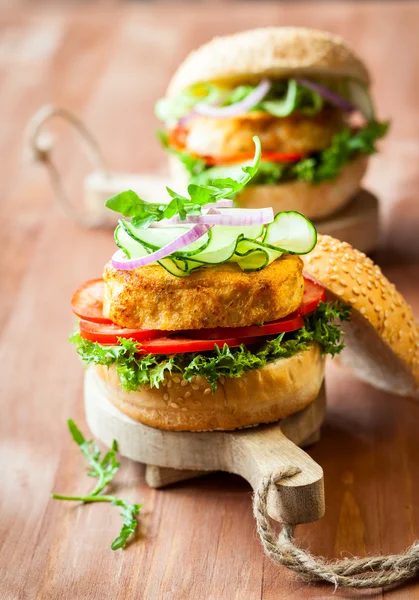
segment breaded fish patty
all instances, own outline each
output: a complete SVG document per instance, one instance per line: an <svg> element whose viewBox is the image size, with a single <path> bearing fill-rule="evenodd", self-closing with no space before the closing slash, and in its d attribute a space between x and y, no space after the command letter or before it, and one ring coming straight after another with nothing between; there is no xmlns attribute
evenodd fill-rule
<svg viewBox="0 0 419 600"><path fill-rule="evenodd" d="M119 326L131 328L174 330L245 326L270 322L288 315L297 309L302 302L304 287L302 272L303 264L299 256L285 255L260 271L245 273L236 263L226 263L212 267L199 269L186 278L177 278L158 265L151 265L128 271L116 270L109 262L105 267L103 278L105 282L104 314Z"/></svg>
<svg viewBox="0 0 419 600"><path fill-rule="evenodd" d="M186 143L186 149L190 152L202 156L214 156L227 158L238 153L254 153L254 147L253 136L257 135L260 139L264 151L309 153L321 150L330 146L332 137L344 127L341 111L328 107L315 116L295 114L282 118L277 118L262 112L249 113L234 118L224 119L197 117L190 122Z"/></svg>

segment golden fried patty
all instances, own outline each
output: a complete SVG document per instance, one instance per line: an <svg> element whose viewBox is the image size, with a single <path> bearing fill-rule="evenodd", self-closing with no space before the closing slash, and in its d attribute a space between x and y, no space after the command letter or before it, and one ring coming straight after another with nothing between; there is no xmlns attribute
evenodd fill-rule
<svg viewBox="0 0 419 600"><path fill-rule="evenodd" d="M186 139L186 151L202 156L213 156L226 158L241 153L254 153L254 147L253 136L257 135L261 141L263 152L290 152L309 153L321 150L330 146L332 137L344 127L341 111L328 107L315 116L306 116L299 114L295 114L282 118L277 118L267 113L259 112L251 113L233 118L223 119L200 117L191 120Z"/></svg>
<svg viewBox="0 0 419 600"><path fill-rule="evenodd" d="M290 314L298 308L302 301L304 286L302 271L303 263L298 256L285 255L258 272L244 273L236 263L226 263L212 267L199 269L186 278L177 278L158 265L151 265L128 271L116 270L111 263L107 264L104 271L105 290L104 303L104 314L120 326L130 328L173 330L247 326L276 320Z"/></svg>

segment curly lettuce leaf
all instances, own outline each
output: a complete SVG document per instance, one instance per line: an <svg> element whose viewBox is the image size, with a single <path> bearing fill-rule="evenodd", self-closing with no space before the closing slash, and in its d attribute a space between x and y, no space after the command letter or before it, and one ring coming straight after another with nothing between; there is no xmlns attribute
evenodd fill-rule
<svg viewBox="0 0 419 600"><path fill-rule="evenodd" d="M316 342L322 346L324 354L334 355L342 351L344 345L342 339L342 331L337 321L346 321L350 319L350 308L339 304L320 303L316 310L305 318L305 325L295 332L283 333L269 339L261 339L260 344L249 348L244 345L232 348L225 346L208 352L167 355L138 355L138 341L120 338L120 346L106 346L83 339L78 333L72 335L70 339L84 363L109 366L115 364L123 389L130 391L134 391L147 384L157 389L167 373L179 372L187 382L197 375L205 377L215 392L218 379L223 376L233 378L240 377L244 372L262 367L268 363L279 358L286 358L308 349L311 343Z"/></svg>

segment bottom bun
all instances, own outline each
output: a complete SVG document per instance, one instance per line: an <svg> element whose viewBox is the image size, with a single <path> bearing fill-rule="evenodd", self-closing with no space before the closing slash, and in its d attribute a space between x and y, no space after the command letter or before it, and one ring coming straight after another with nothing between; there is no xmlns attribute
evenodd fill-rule
<svg viewBox="0 0 419 600"><path fill-rule="evenodd" d="M318 184L313 184L303 181L297 181L275 185L263 185L249 186L238 196L238 203L245 208L259 208L271 206L275 212L294 210L303 214L308 218L315 220L323 219L338 211L346 205L360 188L361 181L366 171L368 159L363 156L347 164L336 179Z"/></svg>
<svg viewBox="0 0 419 600"><path fill-rule="evenodd" d="M362 156L347 164L336 179L318 184L314 184L304 181L295 181L281 184L249 185L238 197L238 202L241 207L248 208L259 208L272 207L275 213L282 211L296 211L304 214L307 218L315 220L323 219L338 211L346 205L360 188L361 182L367 168L368 157ZM176 185L186 188L189 177L183 165L174 157L169 157L170 169Z"/></svg>
<svg viewBox="0 0 419 600"><path fill-rule="evenodd" d="M131 418L150 426L168 430L189 431L230 430L276 421L302 410L318 396L324 378L325 360L318 345L314 343L309 350L298 353L291 357L274 361L259 369L248 371L238 378L219 378L214 395L205 377L195 377L190 384L178 374L167 375L158 389L146 386L140 391L127 392L122 389L115 367L93 366L104 388L104 392L111 403Z"/></svg>

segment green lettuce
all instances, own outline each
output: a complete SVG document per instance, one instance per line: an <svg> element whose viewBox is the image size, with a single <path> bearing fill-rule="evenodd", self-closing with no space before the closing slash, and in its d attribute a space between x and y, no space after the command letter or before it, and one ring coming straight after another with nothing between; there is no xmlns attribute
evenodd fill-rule
<svg viewBox="0 0 419 600"><path fill-rule="evenodd" d="M354 132L349 127L334 136L330 147L311 156L292 163L280 163L261 160L257 174L250 185L274 184L300 180L316 184L336 179L345 165L354 159L362 155L370 155L377 152L376 142L387 133L389 126L388 122L371 121L364 127ZM222 177L235 177L242 165L217 166L205 169L201 167L197 170L189 170L187 164L183 163L190 173L192 182L202 185L208 185L212 180Z"/></svg>
<svg viewBox="0 0 419 600"><path fill-rule="evenodd" d="M296 331L263 338L260 343L249 348L244 345L232 348L226 346L210 351L198 353L186 353L170 355L138 355L138 342L120 337L120 346L106 346L83 339L77 332L69 340L74 344L79 355L86 365L101 365L108 366L115 365L123 388L128 391L135 391L145 385L158 388L167 373L180 373L186 381L191 381L194 376L204 376L215 392L219 377L237 378L247 371L259 368L276 359L290 357L298 352L308 350L311 343L316 342L321 345L324 353L333 356L343 350L342 331L337 321L346 321L350 319L350 308L339 304L320 303L316 310L305 318L305 325Z"/></svg>

